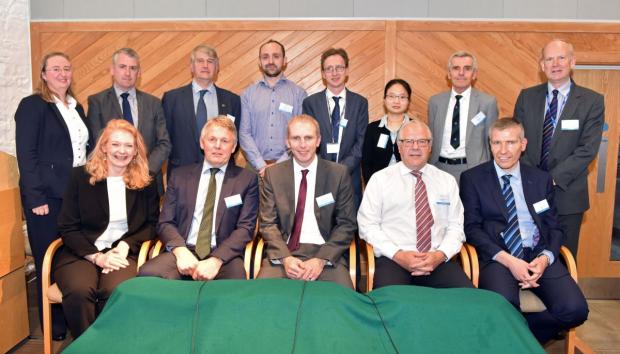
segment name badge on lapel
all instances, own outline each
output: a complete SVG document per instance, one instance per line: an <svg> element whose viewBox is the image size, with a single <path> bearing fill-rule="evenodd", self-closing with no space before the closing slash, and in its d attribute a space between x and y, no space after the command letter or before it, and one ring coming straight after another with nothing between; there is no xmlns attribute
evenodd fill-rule
<svg viewBox="0 0 620 354"><path fill-rule="evenodd" d="M540 214L546 211L550 208L548 203L546 199L544 199L532 205L536 213L539 214Z"/></svg>
<svg viewBox="0 0 620 354"><path fill-rule="evenodd" d="M345 128L347 126L348 122L348 120L344 118L341 118L340 123L339 121L339 126Z"/></svg>
<svg viewBox="0 0 620 354"><path fill-rule="evenodd" d="M292 113L293 111L293 106L285 103L283 102L281 102L279 106L279 111L281 111L287 113Z"/></svg>
<svg viewBox="0 0 620 354"><path fill-rule="evenodd" d="M474 116L471 120L472 124L475 126L479 125L482 122L486 119L486 115L482 112L480 112Z"/></svg>
<svg viewBox="0 0 620 354"><path fill-rule="evenodd" d="M230 114L225 115L234 123L236 118L234 118L236 117Z"/></svg>
<svg viewBox="0 0 620 354"><path fill-rule="evenodd" d="M328 193L323 195L316 198L317 205L318 205L320 209L321 207L335 203L335 201L331 192Z"/></svg>
<svg viewBox="0 0 620 354"><path fill-rule="evenodd" d="M579 130L579 120L573 119L569 120L561 120L561 130Z"/></svg>
<svg viewBox="0 0 620 354"><path fill-rule="evenodd" d="M380 148L384 149L386 148L389 137L387 134L381 134L379 138L376 146Z"/></svg>
<svg viewBox="0 0 620 354"><path fill-rule="evenodd" d="M227 208L231 208L242 204L242 200L240 194L235 194L237 195L230 196L225 198L225 203Z"/></svg>
<svg viewBox="0 0 620 354"><path fill-rule="evenodd" d="M339 152L339 144L337 143L330 143L326 144L326 149L328 154L338 154Z"/></svg>

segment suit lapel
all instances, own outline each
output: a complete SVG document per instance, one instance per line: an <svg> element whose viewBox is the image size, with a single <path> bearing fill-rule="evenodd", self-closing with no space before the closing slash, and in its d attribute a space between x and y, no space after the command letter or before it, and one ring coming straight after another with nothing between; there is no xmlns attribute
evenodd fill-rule
<svg viewBox="0 0 620 354"><path fill-rule="evenodd" d="M324 144L331 143L332 132L331 123L331 119L329 113L329 108L327 102L326 90L322 90L320 95L317 96L317 116L316 118L319 122L319 127L325 127L325 129L328 134L324 138Z"/></svg>
<svg viewBox="0 0 620 354"><path fill-rule="evenodd" d="M181 103L181 109L185 110L185 114L181 116L190 118L186 123L190 128L195 142L198 143L199 141L199 132L197 132L196 121L196 113L194 107L193 97L192 82L191 82L186 86L184 87L180 97Z"/></svg>
<svg viewBox="0 0 620 354"><path fill-rule="evenodd" d="M130 189L126 188L126 212L128 224L131 219L129 216L132 210L136 210L134 206L136 202L138 192L135 190ZM129 228L132 225L128 225Z"/></svg>
<svg viewBox="0 0 620 354"><path fill-rule="evenodd" d="M467 119L466 126L466 148L470 146L469 142L474 126L471 120L479 111L479 105L478 92L472 87L470 95L470 100Z"/></svg>
<svg viewBox="0 0 620 354"><path fill-rule="evenodd" d="M502 210L501 211L507 223L508 219L508 213L506 203L504 198L501 193L502 187L499 181L499 177L496 172L494 163L492 161L488 163L488 167L486 172L489 180L487 184L490 188L490 193L492 197L495 201L497 205L498 210Z"/></svg>
<svg viewBox="0 0 620 354"><path fill-rule="evenodd" d="M565 106L562 111L561 114L557 120L556 127L554 131L554 135L551 144L550 151L553 151L556 144L561 138L559 137L562 135L561 124L561 120L566 119L573 117L576 110L578 106L581 97L581 93L578 87L572 82L570 91ZM580 125L584 122L579 122Z"/></svg>
<svg viewBox="0 0 620 354"><path fill-rule="evenodd" d="M439 116L435 120L436 131L440 134L440 138L437 140L438 144L438 154L441 146L443 134L445 127L446 116L447 116L450 97L452 91L448 91L443 94L439 97L439 105L440 109L438 111Z"/></svg>
<svg viewBox="0 0 620 354"><path fill-rule="evenodd" d="M187 202L186 204L188 208L188 214L190 217L194 214L196 202L198 191L198 187L201 175L203 164L199 163L192 171L186 181L188 188L185 189L185 195L179 197L183 197ZM191 224L191 218L188 227L188 231Z"/></svg>
<svg viewBox="0 0 620 354"><path fill-rule="evenodd" d="M149 119L140 119L140 117L146 117L151 115L147 111L147 106L145 105L143 93L140 91L136 90L136 97L138 108L138 129L144 138L148 135L147 133L150 128L148 125Z"/></svg>
<svg viewBox="0 0 620 354"><path fill-rule="evenodd" d="M520 168L521 172L522 186L525 202L529 212L531 216L535 222L539 230L541 230L542 224L541 226L540 218L537 212L533 209L533 204L539 201L534 199L536 197L532 194L536 181L531 180L528 175L524 170L522 164Z"/></svg>
<svg viewBox="0 0 620 354"><path fill-rule="evenodd" d="M96 182L93 187L95 191L96 199L100 205L100 206L104 212L104 214L108 216L108 219L110 214L109 209L109 201L107 189L107 180L103 179L102 181Z"/></svg>
<svg viewBox="0 0 620 354"><path fill-rule="evenodd" d="M279 176L275 176L278 178L274 178L274 184L280 183L283 187L285 194L281 200L278 195L274 196L282 202L280 203L286 203L285 210L289 210L292 212L288 213L288 220L286 220L286 225L288 225L287 235L290 236L291 234L294 221L296 204L295 203L295 179L292 158L282 163L283 169L283 173Z"/></svg>
<svg viewBox="0 0 620 354"><path fill-rule="evenodd" d="M110 108L112 111L110 115L108 116L112 117L123 118L122 109L119 103L115 92L114 87L110 87L107 91L106 96L106 106Z"/></svg>
<svg viewBox="0 0 620 354"><path fill-rule="evenodd" d="M71 141L71 138L69 130L67 125L61 113L55 103L52 102L48 103L48 104L50 108L54 113L54 115L58 122L62 128L66 135L68 140L66 141Z"/></svg>
<svg viewBox="0 0 620 354"><path fill-rule="evenodd" d="M223 91L218 87L214 85L216 92L218 107L218 115L226 115L231 113L231 109L230 109L228 100L226 98L223 94ZM235 119L240 119L240 117L235 117Z"/></svg>
<svg viewBox="0 0 620 354"><path fill-rule="evenodd" d="M315 195L310 197L316 198L323 195L328 192L327 187L325 183L328 178L325 178L326 170L325 161L321 159L318 159L316 175L315 191ZM318 205L313 199L314 212L317 223L320 230L321 226L321 209ZM320 233L323 234L323 232Z"/></svg>
<svg viewBox="0 0 620 354"><path fill-rule="evenodd" d="M230 161L226 170L220 192L216 215L216 235L220 235L218 231L224 215L227 210L225 202L225 198L232 195L234 188L236 179L234 178L238 173L237 168L234 164L234 162Z"/></svg>

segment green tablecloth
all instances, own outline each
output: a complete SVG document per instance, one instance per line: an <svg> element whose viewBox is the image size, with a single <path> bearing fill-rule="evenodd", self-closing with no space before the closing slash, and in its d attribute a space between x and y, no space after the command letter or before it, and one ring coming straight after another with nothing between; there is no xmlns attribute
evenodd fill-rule
<svg viewBox="0 0 620 354"><path fill-rule="evenodd" d="M278 279L202 282L165 280L157 278L137 278L125 282L118 287L95 323L77 340L68 347L64 353L299 353L355 353L545 353L530 332L524 319L511 305L497 294L478 289L436 289L408 286L393 286L376 290L366 295L326 282L306 282Z"/></svg>

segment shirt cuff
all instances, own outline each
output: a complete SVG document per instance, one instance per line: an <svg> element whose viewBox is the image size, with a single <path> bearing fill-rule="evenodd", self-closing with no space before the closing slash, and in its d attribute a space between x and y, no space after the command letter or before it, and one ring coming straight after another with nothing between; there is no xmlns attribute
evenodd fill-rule
<svg viewBox="0 0 620 354"><path fill-rule="evenodd" d="M547 256L549 261L549 265L553 264L554 260L555 260L552 252L546 249L542 251L538 256L542 255L546 255Z"/></svg>

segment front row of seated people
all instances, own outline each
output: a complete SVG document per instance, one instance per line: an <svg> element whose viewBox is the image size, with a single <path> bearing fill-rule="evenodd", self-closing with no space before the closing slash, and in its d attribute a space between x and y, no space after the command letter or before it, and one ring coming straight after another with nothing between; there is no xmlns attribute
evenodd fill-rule
<svg viewBox="0 0 620 354"><path fill-rule="evenodd" d="M438 288L473 287L461 268L449 259L459 252L465 238L478 249L480 260L480 287L500 293L519 309L519 289L530 289L541 298L548 310L525 315L532 332L542 344L559 332L579 325L587 319L588 309L584 296L557 256L564 235L557 221L551 178L547 172L520 164L519 159L527 144L522 126L515 119L507 118L494 122L488 135L494 159L464 172L461 178L461 193L453 176L427 163L431 153L432 141L430 129L424 122L414 119L405 123L398 132L397 141L402 161L375 173L368 183L357 217L360 236L375 247L376 261L375 285L411 284ZM86 166L75 169L59 219L65 245L55 269L56 278L64 295L63 305L72 334L77 337L92 323L115 286L136 273L135 259L141 241L154 238L157 213L156 191L148 176L144 145L135 128L120 119L108 124ZM316 154L321 138L318 122L310 116L300 115L288 122L286 144L294 158L267 168L260 192L260 232L266 243L266 255L257 278L287 278L307 281L326 280L352 288L344 255L356 232L355 204L350 176L344 166L318 158ZM201 133L200 143L205 155L204 162L176 169L172 173L157 227L159 237L165 244L166 251L142 265L139 276L202 280L245 278L242 256L245 245L252 238L259 209L259 187L256 175L235 165L230 159L236 147L236 129L231 120L223 116L208 120Z"/></svg>

